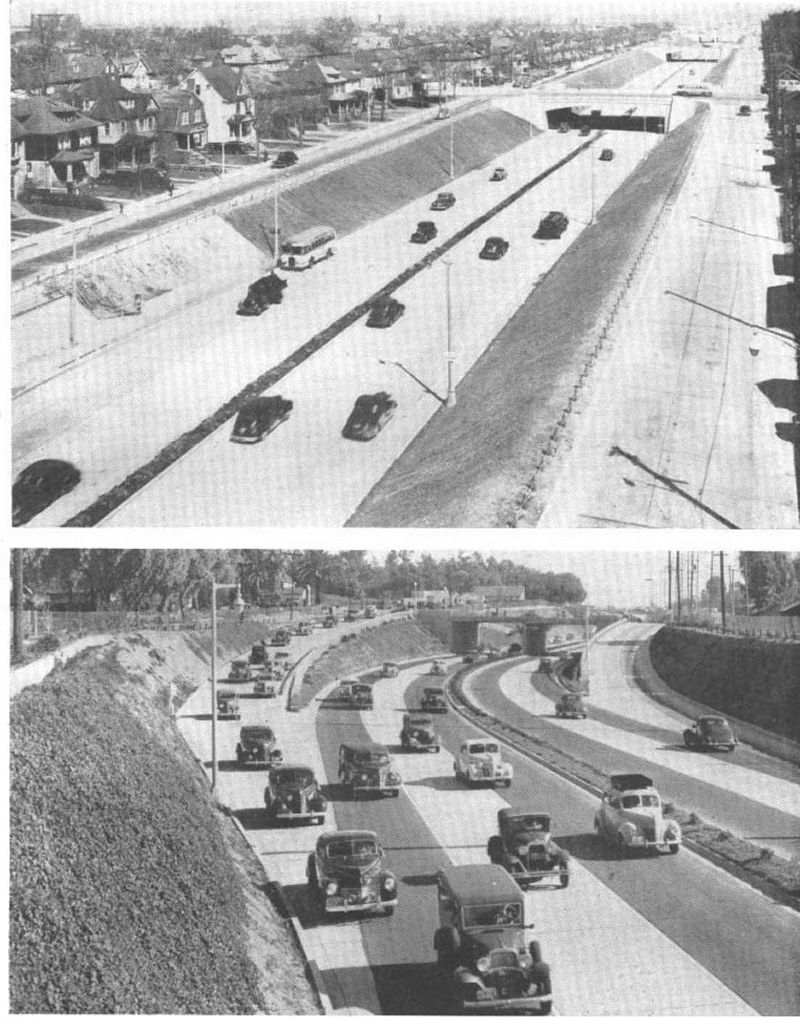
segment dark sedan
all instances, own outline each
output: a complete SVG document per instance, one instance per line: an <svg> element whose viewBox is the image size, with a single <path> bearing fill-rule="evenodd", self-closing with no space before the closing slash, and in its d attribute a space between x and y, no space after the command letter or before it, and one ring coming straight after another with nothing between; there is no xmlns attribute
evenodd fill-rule
<svg viewBox="0 0 800 1020"><path fill-rule="evenodd" d="M293 403L278 396L258 397L248 401L238 413L231 437L232 442L245 443L257 443L288 418L293 408Z"/></svg>
<svg viewBox="0 0 800 1020"><path fill-rule="evenodd" d="M482 249L479 254L479 258L489 260L497 260L503 257L507 252L509 248L509 242L500 237L489 237L486 241Z"/></svg>
<svg viewBox="0 0 800 1020"><path fill-rule="evenodd" d="M77 486L81 478L81 473L75 466L66 461L47 459L34 462L23 469L12 486L12 526L23 525Z"/></svg>
<svg viewBox="0 0 800 1020"><path fill-rule="evenodd" d="M431 210L438 211L447 209L453 206L456 200L454 195L450 192L440 192L431 205Z"/></svg>
<svg viewBox="0 0 800 1020"><path fill-rule="evenodd" d="M416 230L412 234L410 240L413 243L423 244L428 242L437 236L437 226L431 221L420 221L417 226Z"/></svg>
<svg viewBox="0 0 800 1020"><path fill-rule="evenodd" d="M397 404L388 393L382 391L374 394L365 394L358 397L351 413L342 431L343 438L365 442L374 438L389 421L397 408Z"/></svg>
<svg viewBox="0 0 800 1020"><path fill-rule="evenodd" d="M401 317L405 310L405 306L395 299L391 297L382 297L377 300L372 307L367 320L366 325L372 328L388 328Z"/></svg>
<svg viewBox="0 0 800 1020"><path fill-rule="evenodd" d="M272 164L272 168L286 168L291 166L298 162L298 156L294 151L286 150L278 153Z"/></svg>

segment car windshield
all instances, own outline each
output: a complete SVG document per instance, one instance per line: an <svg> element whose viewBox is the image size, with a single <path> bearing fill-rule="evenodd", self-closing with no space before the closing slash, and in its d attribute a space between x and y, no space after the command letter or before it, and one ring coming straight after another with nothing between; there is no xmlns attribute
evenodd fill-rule
<svg viewBox="0 0 800 1020"><path fill-rule="evenodd" d="M443 696L443 688L425 688L425 694L430 697L439 697Z"/></svg>
<svg viewBox="0 0 800 1020"><path fill-rule="evenodd" d="M388 752L382 751L368 751L357 751L353 756L354 762L359 765L385 765L389 763L389 757Z"/></svg>
<svg viewBox="0 0 800 1020"><path fill-rule="evenodd" d="M626 794L622 799L622 804L623 808L647 807L651 808L655 808L659 806L659 800L657 794Z"/></svg>
<svg viewBox="0 0 800 1020"><path fill-rule="evenodd" d="M250 727L243 729L242 736L246 739L262 740L261 739L269 740L273 739L273 731L268 727Z"/></svg>
<svg viewBox="0 0 800 1020"><path fill-rule="evenodd" d="M549 831L549 822L540 816L532 815L514 817L510 822L510 829L513 834L528 832L545 832Z"/></svg>
<svg viewBox="0 0 800 1020"><path fill-rule="evenodd" d="M464 928L504 926L519 926L522 922L522 904L518 902L486 904L472 906L464 906L462 910Z"/></svg>
<svg viewBox="0 0 800 1020"><path fill-rule="evenodd" d="M377 856L378 852L376 841L367 838L347 839L337 840L328 844L327 851L328 858L332 859L355 858L368 858Z"/></svg>
<svg viewBox="0 0 800 1020"><path fill-rule="evenodd" d="M699 721L699 727L702 733L711 737L723 737L727 736L729 729L727 722L721 718L706 718Z"/></svg>
<svg viewBox="0 0 800 1020"><path fill-rule="evenodd" d="M354 693L359 694L369 694L371 691L371 687L368 685L355 684L352 689Z"/></svg>
<svg viewBox="0 0 800 1020"><path fill-rule="evenodd" d="M482 754L492 754L499 753L499 748L497 744L492 742L493 743L475 743L468 745L468 752L475 755Z"/></svg>
<svg viewBox="0 0 800 1020"><path fill-rule="evenodd" d="M415 726L424 727L428 727L432 726L432 718L424 716L419 717L413 717L409 720L411 725Z"/></svg>
<svg viewBox="0 0 800 1020"><path fill-rule="evenodd" d="M313 779L313 774L311 770L306 768L288 768L284 769L273 770L272 775L274 782L279 785L284 784L292 786L304 786L310 784Z"/></svg>

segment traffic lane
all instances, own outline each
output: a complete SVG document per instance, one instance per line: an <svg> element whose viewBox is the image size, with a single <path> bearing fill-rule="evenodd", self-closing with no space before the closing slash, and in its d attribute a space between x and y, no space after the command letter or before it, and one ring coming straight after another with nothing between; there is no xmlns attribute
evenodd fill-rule
<svg viewBox="0 0 800 1020"><path fill-rule="evenodd" d="M518 809L547 811L552 816L554 840L616 894L761 1015L797 1015L800 1004L800 990L797 979L800 968L800 917L793 911L778 905L699 857L685 851L673 856L617 858L616 851L598 842L593 832L593 816L599 800L509 748L503 755L514 766L515 777L511 787L502 791L503 799ZM448 752L455 753L464 737L486 735L452 712L437 717L437 729ZM409 706L417 703L424 683L423 679L410 686L405 699ZM504 664L489 669L496 677ZM755 938L742 938L744 932L755 933Z"/></svg>
<svg viewBox="0 0 800 1020"><path fill-rule="evenodd" d="M296 403L290 420L255 448L230 445L229 422L107 518L105 524L193 525L218 519L244 526L293 524L337 526L343 522L440 405L437 397L446 394L445 349L447 344L446 277L443 267L419 274L395 293L406 306L406 314L387 330L367 329L362 318L298 368L274 390ZM457 383L542 276L562 254L590 216L587 184L598 154L592 148L550 178L448 253L453 267L452 333L456 352L454 378ZM388 391L399 404L393 419L376 439L366 444L343 440L340 431L360 393ZM618 147L620 157L613 173L597 170L595 198L599 205L634 165L639 143L623 137ZM560 241L535 241L530 236L548 208L567 206L573 218L567 233ZM496 264L477 258L486 237L495 232L510 239L511 251ZM581 194L586 209L575 210L575 193ZM381 363L399 360L405 369ZM254 479L264 478L262 490Z"/></svg>
<svg viewBox="0 0 800 1020"><path fill-rule="evenodd" d="M436 976L433 940L436 899L432 876L448 861L402 790L397 798L352 800L338 782L338 755L340 742L373 743L358 711L327 708L322 704L317 715L317 738L328 778L327 795L339 829L355 828L374 830L387 852L387 865L398 878L398 906L392 918L382 917L325 921L338 927L358 924L383 1013L397 1015L448 1013L448 1004ZM403 714L398 710L398 738ZM349 1001L348 1006L358 1005L358 1001Z"/></svg>

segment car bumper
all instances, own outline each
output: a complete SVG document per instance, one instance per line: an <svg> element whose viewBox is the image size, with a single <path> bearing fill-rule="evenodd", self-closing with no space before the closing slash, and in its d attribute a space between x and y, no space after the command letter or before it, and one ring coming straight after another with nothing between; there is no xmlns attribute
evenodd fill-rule
<svg viewBox="0 0 800 1020"><path fill-rule="evenodd" d="M273 817L277 820L284 821L288 821L307 820L312 821L317 820L322 821L326 818L326 813L317 811L299 812L295 812L288 810L278 810L273 813Z"/></svg>
<svg viewBox="0 0 800 1020"><path fill-rule="evenodd" d="M553 1003L553 996L551 994L542 996L528 996L510 999L492 998L477 1000L462 1000L461 1005L464 1012L469 1013L501 1013L521 1011L532 1009L541 1009L544 1005Z"/></svg>
<svg viewBox="0 0 800 1020"><path fill-rule="evenodd" d="M261 435L257 436L245 436L233 434L231 436L231 442L243 444L254 444L260 442L265 437Z"/></svg>
<svg viewBox="0 0 800 1020"><path fill-rule="evenodd" d="M352 789L355 794L370 794L376 796L387 797L385 796L394 797L399 795L400 785L392 786L382 786L384 787L373 786L353 785Z"/></svg>
<svg viewBox="0 0 800 1020"><path fill-rule="evenodd" d="M388 908L396 906L397 898L389 900L382 900L376 896L371 896L366 900L362 901L358 900L342 902L340 897L327 898L324 905L325 913L330 914L365 913L379 913L384 911Z"/></svg>

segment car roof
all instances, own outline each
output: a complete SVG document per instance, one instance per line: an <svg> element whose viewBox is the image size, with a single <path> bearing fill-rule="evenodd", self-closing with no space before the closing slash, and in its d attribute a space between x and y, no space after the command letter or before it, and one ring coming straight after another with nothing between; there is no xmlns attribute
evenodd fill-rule
<svg viewBox="0 0 800 1020"><path fill-rule="evenodd" d="M304 763L285 763L285 762L272 767L271 771L271 775L286 770L305 770L313 774L314 772L313 768L309 765Z"/></svg>
<svg viewBox="0 0 800 1020"><path fill-rule="evenodd" d="M550 821L550 817L549 813L521 808L507 807L498 810L498 821L525 816L529 816L538 819Z"/></svg>
<svg viewBox="0 0 800 1020"><path fill-rule="evenodd" d="M377 841L377 834L369 830L354 830L343 830L325 833L319 836L317 843L318 846L325 845L340 839L371 839Z"/></svg>
<svg viewBox="0 0 800 1020"><path fill-rule="evenodd" d="M445 880L462 904L476 905L496 903L500 901L511 901L524 902L524 895L508 872L501 865L487 864L471 864L459 866L447 866L441 869L439 873Z"/></svg>
<svg viewBox="0 0 800 1020"><path fill-rule="evenodd" d="M610 776L610 784L612 788L619 791L638 790L650 788L653 784L651 778L640 774L616 774Z"/></svg>
<svg viewBox="0 0 800 1020"><path fill-rule="evenodd" d="M357 753L377 753L388 754L388 749L383 745L374 743L354 744L350 744L342 743L341 747L346 750Z"/></svg>
<svg viewBox="0 0 800 1020"><path fill-rule="evenodd" d="M443 694L445 690L440 686L426 686L424 689L424 693L432 692Z"/></svg>
<svg viewBox="0 0 800 1020"><path fill-rule="evenodd" d="M274 732L271 727L264 725L246 725L241 727L241 735L265 735L274 736Z"/></svg>

